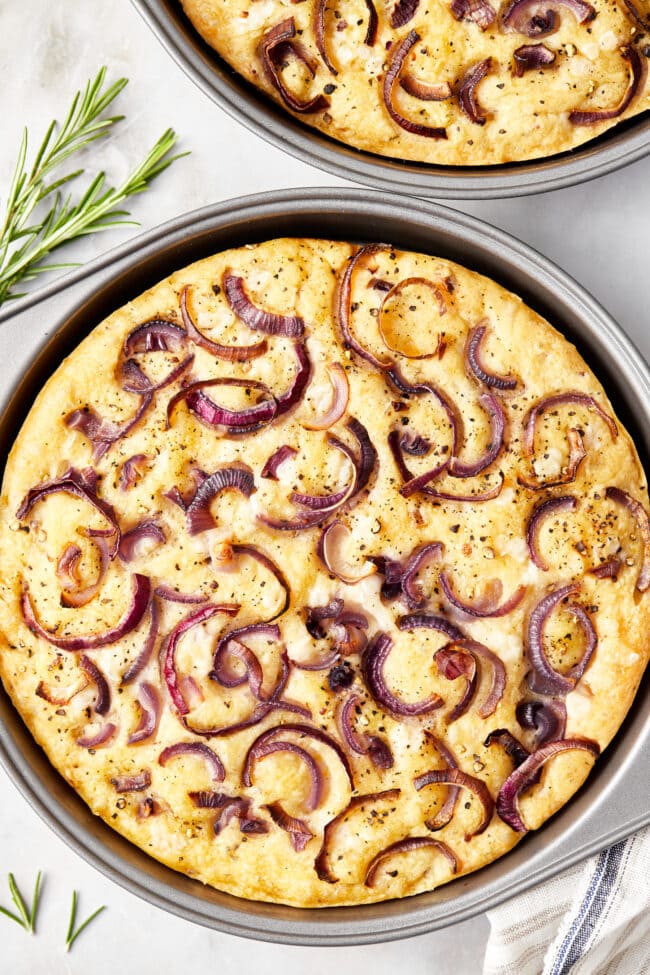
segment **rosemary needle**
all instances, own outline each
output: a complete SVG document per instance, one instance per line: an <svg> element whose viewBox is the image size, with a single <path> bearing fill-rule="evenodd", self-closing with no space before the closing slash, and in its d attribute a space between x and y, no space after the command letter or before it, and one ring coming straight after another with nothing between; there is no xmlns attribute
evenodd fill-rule
<svg viewBox="0 0 650 975"><path fill-rule="evenodd" d="M75 930L77 902L77 891L73 890L70 916L68 929L66 937L66 950L69 952L76 939L87 926L106 908L104 904L95 911Z"/></svg>
<svg viewBox="0 0 650 975"><path fill-rule="evenodd" d="M173 129L167 129L141 162L119 187L107 187L105 172L100 172L88 185L77 202L73 202L71 194L60 191L83 174L83 168L61 173L62 165L81 150L106 135L123 116L103 116L106 110L127 84L125 77L105 87L106 68L102 67L97 76L75 95L63 123L51 122L31 164L31 168L27 168L28 132L24 130L13 177L7 195L4 214L0 215L0 303L23 295L13 290L20 281L28 281L45 272L74 266L72 262L43 263L46 256L64 244L92 233L122 225L135 223L120 206L127 198L145 190L150 182L182 154L170 155L177 138Z"/></svg>

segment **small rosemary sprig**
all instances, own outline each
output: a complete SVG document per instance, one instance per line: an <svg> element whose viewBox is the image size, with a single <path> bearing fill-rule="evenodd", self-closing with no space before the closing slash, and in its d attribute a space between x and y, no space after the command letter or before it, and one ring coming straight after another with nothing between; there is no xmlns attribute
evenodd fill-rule
<svg viewBox="0 0 650 975"><path fill-rule="evenodd" d="M31 906L29 912L23 898L19 891L13 874L9 872L8 879L9 887L13 902L19 913L15 914L8 909L0 906L0 913L8 917L16 922L27 931L33 934L35 933L36 919L39 903L42 875L42 871L39 871L35 882Z"/></svg>
<svg viewBox="0 0 650 975"><path fill-rule="evenodd" d="M69 158L94 141L105 136L123 116L101 117L128 82L124 77L104 89L106 68L102 67L94 80L87 83L83 92L77 92L63 123L51 122L30 168L26 168L28 132L24 129L14 173L7 196L4 215L0 217L0 304L9 299L23 297L13 289L19 281L29 281L44 272L75 266L72 262L42 264L47 255L64 244L95 232L136 222L128 219L129 212L118 207L125 199L146 189L149 183L175 160L186 153L170 155L177 138L173 129L167 129L146 156L119 187L107 187L105 173L101 172L92 180L79 200L74 203L70 194L63 196L61 189L83 174L83 168L60 174L60 168Z"/></svg>
<svg viewBox="0 0 650 975"><path fill-rule="evenodd" d="M88 925L105 909L105 905L101 906L93 913L75 930L77 902L77 892L73 889L71 911L66 939L66 950L69 952L75 940Z"/></svg>

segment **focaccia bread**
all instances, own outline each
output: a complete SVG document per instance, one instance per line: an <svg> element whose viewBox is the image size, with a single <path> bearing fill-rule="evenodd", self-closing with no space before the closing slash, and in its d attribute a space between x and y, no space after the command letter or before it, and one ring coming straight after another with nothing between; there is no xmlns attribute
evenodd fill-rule
<svg viewBox="0 0 650 975"><path fill-rule="evenodd" d="M543 0L354 0L340 3L333 0L179 0L196 30L239 74L308 125L345 144L387 157L439 165L476 166L543 158L572 149L650 107L647 79L647 59L650 55L650 9L645 0Z"/></svg>
<svg viewBox="0 0 650 975"><path fill-rule="evenodd" d="M495 283L446 260L370 245L284 239L218 254L175 273L101 322L60 366L36 400L8 459L0 507L0 670L6 690L52 763L98 816L150 855L195 879L242 897L309 907L363 903L423 892L491 862L560 808L582 784L629 709L648 656L650 562L647 483L635 449L598 381L572 345L519 299Z"/></svg>

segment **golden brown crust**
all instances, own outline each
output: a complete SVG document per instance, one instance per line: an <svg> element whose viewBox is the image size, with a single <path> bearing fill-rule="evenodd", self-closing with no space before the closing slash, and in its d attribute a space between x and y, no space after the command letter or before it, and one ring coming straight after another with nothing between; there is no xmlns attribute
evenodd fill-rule
<svg viewBox="0 0 650 975"><path fill-rule="evenodd" d="M647 659L648 597L635 589L643 552L643 539L631 515L605 495L616 484L647 507L646 481L633 444L619 423L617 435L593 409L570 403L542 413L536 426L534 467L523 449L525 414L546 395L572 390L591 396L613 417L607 395L577 352L556 330L499 285L448 261L384 248L358 262L350 284L354 335L379 358L388 355L376 325L383 292L372 284L415 279L385 302L381 325L405 351L408 337L435 357L397 360L410 382L434 382L464 417L456 455L468 463L481 456L490 438L488 417L478 398L486 388L467 372L463 353L470 328L486 322L482 361L491 372L518 377L517 389L497 394L507 418L505 446L486 472L470 479L440 475L433 486L455 494L505 481L497 497L485 503L439 503L418 491L406 499L387 439L391 431L420 433L433 444L428 455L405 457L416 475L450 454L451 432L447 416L433 395L403 397L383 374L345 347L333 313L353 246L323 241L279 240L220 254L179 271L101 322L54 374L38 397L10 455L1 497L0 669L4 684L36 740L96 814L148 853L177 870L239 896L309 907L365 902L414 894L452 879L450 863L434 846L397 854L378 869L374 886L363 884L368 867L383 849L409 836L421 836L448 796L446 785L414 789L415 776L446 765L430 734L454 753L462 771L482 781L494 800L514 765L500 746L482 744L490 731L507 727L530 749L535 738L515 720L516 704L530 695L526 682L525 634L531 612L547 591L576 580L581 586L572 598L588 611L598 633L597 649L574 691L567 695L567 735L609 744L631 703ZM282 589L263 566L246 556L224 565L230 542L254 545L281 567L291 587L291 606L277 621L290 660L306 662L326 653L331 640L313 641L305 627L305 609L341 596L347 608L367 614L370 635L385 631L395 643L384 673L391 691L412 704L436 693L445 703L425 716L400 718L371 700L361 659L353 654L356 732L374 734L390 745L395 765L384 771L348 749L354 792L337 751L323 742L287 731L279 737L304 747L324 773L326 792L314 811L304 805L310 781L305 760L295 753L277 752L255 763L250 785L241 784L245 752L262 731L290 721L315 726L341 742L335 711L347 693L329 690L326 671L291 670L283 698L309 708L312 717L278 710L234 736L198 739L184 728L165 688L158 660L174 627L197 608L156 598L161 624L152 660L134 683L119 684L149 632L149 614L124 638L86 654L110 681L111 706L103 717L92 714L97 691L77 652L59 650L27 629L19 603L26 584L39 619L58 636L108 630L122 617L130 599L132 572L187 593L201 593L214 603L242 605L234 620L219 612L178 641L178 675L194 677L204 701L191 701L189 725L203 729L244 720L256 707L248 685L227 689L209 679L217 638L226 630L273 617L283 603ZM182 324L179 300L185 287L189 309L203 334L223 344L250 344L261 339L232 314L222 288L226 269L241 277L255 305L278 313L302 316L313 376L298 407L253 434L232 439L198 421L180 401L166 430L166 407L181 380L159 392L142 422L95 461L87 436L61 422L74 410L88 406L114 424L133 416L138 397L122 390L121 345L136 326L155 317ZM345 554L354 572L372 568L368 555L403 560L421 543L440 541L444 554L420 573L427 613L440 613L503 660L507 681L495 712L481 718L492 671L484 664L474 701L457 721L446 720L462 695L462 682L443 679L432 656L447 640L435 630L399 631L398 620L410 610L402 598L382 599L380 571L353 585L340 582L326 570L315 552L320 529L282 533L260 523L256 516L296 517L288 494L336 492L350 482L351 463L327 438L332 434L358 449L346 421L352 415L366 427L379 457L366 489L339 514L351 533ZM112 559L98 595L79 609L63 607L57 565L68 545L81 547L80 576L87 583L97 574L97 554L87 530L106 528L106 520L79 497L58 493L38 502L22 520L15 515L29 490L64 473L91 467L99 473L98 496L115 508L123 532L144 519L155 519L167 538L128 563ZM464 789L452 819L432 836L449 846L465 874L507 852L520 837L495 814L484 832L466 840L481 818L480 803ZM173 486L191 496L194 468L210 473L237 462L251 470L256 490L249 498L230 490L211 505L217 527L189 536L184 513L166 496ZM279 396L295 375L294 339L269 337L267 353L246 363L229 363L194 345L190 379L235 375L263 382ZM520 806L526 825L535 828L569 799L594 765L588 752L570 751L552 760ZM472 619L456 611L439 588L441 567L461 597L479 602L488 583L501 580L503 601L524 584L524 599L502 618ZM196 809L187 793L208 790L248 799L248 817L265 822L267 833L243 833L236 817L215 837L213 823L220 810ZM565 608L550 618L545 646L554 665L564 671L580 658L584 633ZM540 499L571 493L578 507L549 518L540 529L539 548L549 570L534 566L524 538L528 519ZM328 432L308 428L330 403L329 363L342 363L351 390L347 412ZM320 880L314 865L327 823L343 811L352 797L398 789L399 798L368 800L333 828L328 868L338 882ZM554 479L567 462L566 429L579 430L586 452L574 483L539 492L517 481ZM163 705L158 731L149 742L127 744L141 716L137 700L142 680L157 690ZM158 764L164 747L201 739L219 756L227 775L222 783L198 756L183 756ZM281 675L281 646L277 639L247 641L262 665L267 696ZM266 807L278 802L314 835L299 852ZM299 450L274 481L260 476L268 457L284 443ZM76 739L107 721L116 724L116 734L105 747L81 748ZM135 355L142 369L158 382L173 364L173 354ZM146 771L152 782L140 792L118 793L112 779ZM617 579L599 579L588 571L614 555L623 562ZM134 486L123 491L120 478L125 461L144 454Z"/></svg>
<svg viewBox="0 0 650 975"><path fill-rule="evenodd" d="M630 12L631 4L576 0L578 15L571 13L571 4L554 6L557 29L533 37L505 28L502 23L510 4L490 2L495 19L485 30L469 19L458 20L451 13L451 0L421 0L411 20L400 27L391 26L393 4L374 0L379 24L374 45L367 45L368 11L363 0L325 4L324 51L336 75L332 74L319 51L314 25L319 4L313 0L296 4L278 0L181 0L184 10L199 33L243 77L290 111L263 65L259 49L269 32L292 18L297 39L315 73L313 78L303 59L282 54L280 74L289 91L306 101L324 93L329 105L293 115L335 139L371 153L417 162L458 166L488 165L546 157L577 147L649 107L646 64L647 36ZM407 131L391 118L382 93L387 75L402 44L410 48L394 88L394 108L411 123L445 130L446 138L435 138ZM571 120L571 112L611 110L622 103L631 75L631 58L642 76L634 97L619 116L601 121ZM489 58L489 67L474 91L479 108L476 121L461 109L461 86L467 73ZM534 44L544 44L552 63L517 75L515 52ZM442 100L422 100L400 86L403 76L426 86L449 86L450 95ZM547 6L538 4L527 16L546 12ZM641 17L648 7L635 3ZM479 6L478 0L464 6Z"/></svg>

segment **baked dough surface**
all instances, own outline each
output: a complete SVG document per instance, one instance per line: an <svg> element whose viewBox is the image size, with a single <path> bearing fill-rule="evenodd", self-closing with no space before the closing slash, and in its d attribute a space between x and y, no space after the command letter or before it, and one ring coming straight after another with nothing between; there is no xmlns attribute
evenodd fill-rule
<svg viewBox="0 0 650 975"><path fill-rule="evenodd" d="M423 359L391 353L409 383L434 383L455 405L463 426L454 455L470 463L483 454L492 435L481 399L487 389L467 370L464 350L470 328L486 325L481 361L491 373L517 377L515 390L493 391L506 415L505 441L494 462L474 478L440 475L432 485L454 495L502 487L488 502L441 502L417 490L407 498L388 441L391 430L427 438L428 453L403 456L415 475L449 458L453 449L450 421L434 395L402 395L383 373L345 346L333 309L356 245L286 238L222 253L179 271L100 322L62 364L38 395L8 459L0 506L0 672L5 686L28 727L53 764L98 816L154 858L185 874L241 897L311 907L359 903L412 895L453 879L451 861L430 845L385 859L369 887L364 881L373 857L405 838L426 836L444 844L457 860L457 876L475 870L507 852L521 837L495 813L475 836L483 811L474 793L462 788L449 823L432 833L425 825L450 801L447 784L414 788L414 777L448 766L432 735L454 756L461 771L484 784L494 801L514 764L500 744L484 745L488 732L508 728L530 752L536 748L535 731L521 727L515 711L521 700L544 700L528 688L527 636L532 610L549 591L576 582L572 598L592 620L598 643L584 673L566 696L566 737L608 744L630 707L648 656L649 598L636 588L645 554L639 523L605 491L616 485L647 508L646 479L632 441L619 422L617 436L593 407L561 404L538 418L533 468L522 447L526 412L546 396L571 391L590 396L609 417L614 415L605 391L572 345L519 299L495 283L446 260L386 248L358 259L351 277L351 319L357 340L381 359L388 355L377 325L404 351L437 354ZM255 307L305 319L302 338L269 336L267 353L247 362L228 362L189 342L194 361L173 383L159 390L139 423L96 459L87 435L63 422L73 411L89 407L109 424L121 424L134 415L139 397L124 390L124 340L142 323L161 318L182 328L181 294L197 327L215 343L243 345L262 340L233 313L224 291L224 274L239 276ZM420 568L421 612L439 615L500 657L506 675L501 697L489 716L482 716L493 669L480 665L475 694L461 717L449 720L463 693L466 678L446 679L433 657L450 639L434 629L400 630L397 622L412 610L402 597L382 597L383 576L369 556L405 562L419 545L440 541L442 554ZM190 381L234 376L263 383L279 398L296 373L295 345L305 346L311 363L310 380L297 406L251 433L234 437L199 420L181 397L166 427L167 403ZM297 665L325 660L340 636L330 630L318 641L306 631L306 610L336 598L367 619L367 637L386 632L394 642L383 675L393 697L412 705L438 694L442 705L419 716L396 715L372 697L360 653L345 656L353 686L333 691L327 669L307 671ZM106 518L79 495L56 491L37 501L23 518L16 515L31 489L61 477L68 469L97 471L96 496L113 507L123 535L141 521L156 521L166 540L146 539L130 561L110 558L96 595L79 608L62 605L61 556L71 545L80 548L78 588L91 584L98 574L98 531L107 530ZM335 558L362 581L346 583L327 570L316 550L321 528L282 532L260 522L260 514L291 520L300 510L288 495L336 493L351 482L351 462L330 437L359 450L347 421L353 416L364 426L378 455L367 486L329 516L351 529ZM129 607L133 574L204 600L191 606L152 595L159 621L158 635L145 669L129 684L122 680L148 638L152 608L122 638L86 653L58 648L26 626L21 601L27 592L40 625L55 639L107 632ZM228 551L231 544L255 546L282 571L290 587L290 606L276 621L281 638L241 637L260 663L264 681L256 693L238 658L229 660L239 686L227 687L209 678L216 645L224 632L273 618L283 606L283 589L263 563ZM521 796L520 810L528 828L536 828L572 797L594 766L591 753L574 748L546 763L540 781ZM254 493L224 491L210 505L213 527L190 535L184 511L168 497L175 485L187 500L199 483L192 473L236 466L252 473ZM353 781L332 744L292 731L277 734L307 752L321 773L322 793L311 810L309 762L295 750L279 750L257 759L248 786L241 782L246 751L262 732L290 722L322 730L344 750ZM563 602L549 618L543 643L552 665L565 675L585 651L585 630ZM235 618L217 612L178 639L175 667L189 710L185 726L164 682L169 636L184 618L211 604L239 604ZM346 746L336 714L351 693L358 695L353 722L356 735L373 734L389 747L394 764L384 769ZM309 713L271 708L256 724L234 733L200 738L189 729L220 729L249 719L280 680L283 646L292 665L281 697ZM501 582L498 603L525 587L517 606L502 616L474 617L454 607L440 586L443 569L457 596L480 607ZM534 565L525 537L532 510L542 499L575 495L576 506L545 518L537 544L548 569ZM328 430L311 429L333 398L327 366L342 365L350 390L346 413ZM215 834L222 808L197 808L188 793L210 791L245 800L252 831L235 815ZM391 791L387 798L363 802L330 831L326 860L336 882L319 879L315 866L325 827L356 796ZM140 721L143 681L162 702L158 729L138 744L127 743ZM585 452L574 481L543 490L523 486L520 479L549 483L567 474L567 430L579 431ZM180 742L202 742L222 761L226 778L217 783L214 768L193 753L158 762L164 748ZM131 357L157 383L182 359L184 352L145 352ZM300 851L267 810L277 802L311 834ZM215 386L204 391L232 409L242 409L243 387ZM284 444L298 451L278 468L278 480L260 476L267 459ZM101 669L111 694L104 705L82 657ZM113 723L113 737L95 748L77 742ZM599 578L589 570L617 558L618 578ZM121 776L143 776L143 789L117 792ZM124 489L124 465L138 456L136 481ZM388 296L386 286L410 280Z"/></svg>
<svg viewBox="0 0 650 975"><path fill-rule="evenodd" d="M317 44L318 3L281 0L180 0L196 31L241 75L303 121L336 140L365 151L399 159L440 165L481 166L548 157L578 146L650 107L646 65L650 52L648 7L634 0L611 3L606 0L563 0L559 3L531 3L514 12L515 24L541 23L549 7L551 26L532 26L528 35L514 29L509 2L488 2L494 19L484 30L472 18L456 19L450 7L477 9L485 0L424 0L396 5L415 9L410 20L394 28L395 4L374 0L378 20L375 43L367 45L369 12L364 0L325 3L323 43ZM291 20L296 34L273 57L281 81L291 94L304 101L323 96L313 110L294 112L263 63L261 48L270 32ZM411 124L444 129L444 138L409 131L391 117L383 93L385 79L403 42L409 48L395 82L392 100L395 110ZM477 107L464 112L463 78L486 61L487 67L473 90ZM515 54L526 63L526 48L542 44L547 62L517 74ZM619 114L609 112L622 106L635 65L638 80L632 97ZM415 92L403 88L402 80L425 86L444 86L442 91ZM571 112L607 112L610 118L571 118ZM287 44L298 45L293 54Z"/></svg>

